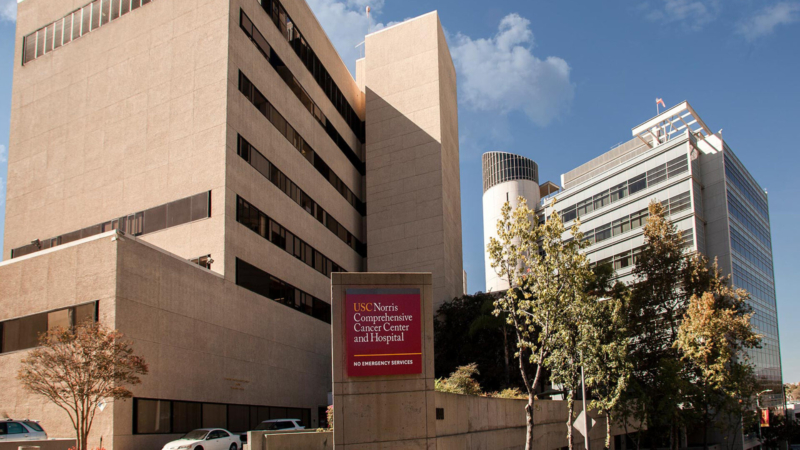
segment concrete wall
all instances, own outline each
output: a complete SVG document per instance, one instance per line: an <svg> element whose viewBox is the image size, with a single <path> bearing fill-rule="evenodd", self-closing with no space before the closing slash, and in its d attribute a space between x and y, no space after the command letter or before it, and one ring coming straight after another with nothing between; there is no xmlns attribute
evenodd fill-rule
<svg viewBox="0 0 800 450"><path fill-rule="evenodd" d="M369 247L367 270L371 272L432 272L434 310L443 302L463 294L460 213L460 189L458 158L456 86L455 74L437 13L433 12L366 36L363 85L366 89L367 133L367 172L366 181L368 197L367 236Z"/></svg>
<svg viewBox="0 0 800 450"><path fill-rule="evenodd" d="M52 439L50 440L15 442L6 442L0 441L0 450L17 450L21 448L28 450L66 450L76 445L76 439Z"/></svg>
<svg viewBox="0 0 800 450"><path fill-rule="evenodd" d="M248 433L248 444L245 445L243 450L329 450L334 448L333 437L333 431L327 431L322 432L312 431L267 432L254 432L252 431Z"/></svg>
<svg viewBox="0 0 800 450"><path fill-rule="evenodd" d="M142 383L131 388L135 397L162 399L304 408L311 409L312 427L316 426L317 407L328 405L327 394L331 389L330 325L241 288L221 276L139 240L127 237L113 242L110 232L91 238L0 263L0 293L4 306L0 311L0 321L77 304L99 300L101 323L120 330L149 365L149 374L142 378ZM39 420L51 437L68 437L74 433L66 413L41 397L31 395L21 389L15 377L27 351L0 354L0 382L5 388L0 400L0 412L12 417L28 417ZM101 435L106 448L120 450L159 448L178 435L133 435L132 400L113 402L96 417L89 444L97 447Z"/></svg>
<svg viewBox="0 0 800 450"><path fill-rule="evenodd" d="M205 191L213 191L212 226L185 225L147 238L187 259L210 253L220 261L223 253L224 176L228 10L229 0L206 0L198 1L156 0L22 66L22 37L88 3L84 0L29 0L19 3L15 49L5 233L3 256L8 258L12 248L79 229ZM222 271L222 263L213 268Z"/></svg>
<svg viewBox="0 0 800 450"><path fill-rule="evenodd" d="M526 431L525 400L501 399L436 392L436 408L444 409L444 420L436 420L437 450L480 449L525 449ZM566 401L539 400L535 402L534 448L545 450L557 449L567 446L567 430L566 423L568 412ZM603 448L605 437L605 419L592 411L589 415L597 421L590 434L592 448ZM576 449L583 448L583 436L573 429L574 444ZM613 435L622 434L622 430L615 426L611 429ZM576 402L576 410L581 407Z"/></svg>
<svg viewBox="0 0 800 450"><path fill-rule="evenodd" d="M0 263L0 298L2 302L0 309L0 321L99 300L99 320L111 326L115 324L116 266L117 252L115 243L107 236L100 238L91 238L16 259ZM67 438L75 435L67 413L41 396L33 395L23 390L16 379L21 360L29 353L24 350L0 354L0 385L3 389L0 399L0 413L13 418L28 418L39 420L50 438ZM113 414L110 407L96 416L89 442L90 446L98 446L100 436L105 436L104 442L109 442L108 437L113 433L112 422Z"/></svg>

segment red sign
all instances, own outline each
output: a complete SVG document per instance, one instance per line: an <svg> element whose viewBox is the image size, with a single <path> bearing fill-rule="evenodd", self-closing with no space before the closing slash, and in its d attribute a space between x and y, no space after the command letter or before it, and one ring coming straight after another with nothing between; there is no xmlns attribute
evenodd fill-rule
<svg viewBox="0 0 800 450"><path fill-rule="evenodd" d="M347 289L345 297L345 311L346 319L345 332L348 376L371 376L417 374L422 372L422 345L421 302L420 289L406 289Z"/></svg>
<svg viewBox="0 0 800 450"><path fill-rule="evenodd" d="M764 409L760 410L760 427L764 428L766 427L770 427L770 411L767 409Z"/></svg>

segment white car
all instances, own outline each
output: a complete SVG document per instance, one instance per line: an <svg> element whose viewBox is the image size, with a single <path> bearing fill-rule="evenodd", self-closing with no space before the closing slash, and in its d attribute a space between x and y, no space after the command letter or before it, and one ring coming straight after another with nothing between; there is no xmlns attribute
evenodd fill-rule
<svg viewBox="0 0 800 450"><path fill-rule="evenodd" d="M257 425L254 431L292 430L301 430L305 429L305 426L301 425L301 419L272 419L270 420L266 420ZM247 441L247 432L240 435L241 442L246 443Z"/></svg>
<svg viewBox="0 0 800 450"><path fill-rule="evenodd" d="M163 450L236 450L241 447L239 437L233 435L226 430L217 428L205 428L191 431L179 439L168 443L163 448Z"/></svg>
<svg viewBox="0 0 800 450"><path fill-rule="evenodd" d="M0 420L0 443L5 442L31 441L38 440L44 440L48 439L47 435L43 428L35 421L26 419L20 420L8 419L6 420Z"/></svg>

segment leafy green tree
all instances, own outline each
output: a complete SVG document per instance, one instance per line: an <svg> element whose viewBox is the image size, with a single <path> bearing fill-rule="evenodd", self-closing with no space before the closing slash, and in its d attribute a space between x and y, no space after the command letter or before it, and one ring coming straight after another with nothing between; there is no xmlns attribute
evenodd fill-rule
<svg viewBox="0 0 800 450"><path fill-rule="evenodd" d="M605 448L611 448L611 428L613 423L626 421L628 416L623 399L631 378L632 365L628 358L628 353L631 340L629 319L629 289L622 283L616 283L613 287L609 287L614 269L608 264L595 266L594 270L595 276L588 290L598 300L589 319L589 326L585 335L586 343L584 347L583 360L585 371L585 380L592 393L591 407L601 412L606 418L606 431Z"/></svg>
<svg viewBox="0 0 800 450"><path fill-rule="evenodd" d="M626 400L632 414L647 426L646 436L653 450L664 442L669 442L674 450L678 447L679 429L687 423L687 416L681 406L689 386L685 366L680 360L678 349L673 344L677 339L681 319L686 309L686 298L680 286L683 279L685 264L682 239L675 226L665 218L663 206L656 201L649 204L649 217L644 229L645 245L635 261L633 270L634 282L631 292L630 313L631 335L635 337L631 346L629 355L633 368L629 389L626 394Z"/></svg>
<svg viewBox="0 0 800 450"><path fill-rule="evenodd" d="M756 385L753 366L749 361L747 349L760 348L760 337L751 326L752 309L747 302L749 295L745 290L729 286L729 277L723 277L716 262L710 268L706 258L696 255L688 261L684 285L687 291L692 293L689 304L678 331L678 337L673 346L680 350L682 359L690 369L691 388L688 402L701 419L704 436L704 448L708 448L708 430L720 414L737 414L743 398L749 397Z"/></svg>
<svg viewBox="0 0 800 450"><path fill-rule="evenodd" d="M574 349L570 348L570 342L574 342L570 331L562 329L566 321L564 308L585 297L585 289L588 275L588 261L581 251L585 246L582 242L577 223L570 230L573 239L564 241L563 237L566 231L559 217L555 215L544 224L535 226L535 213L528 207L524 198L520 197L518 206L513 210L508 202L501 208L501 217L497 224L497 238L491 238L487 248L492 266L501 278L508 282L509 288L503 296L495 301L495 315L505 314L517 342L516 356L528 398L526 413L527 425L526 450L533 449L534 415L534 400L546 369L555 369L550 365L574 356Z"/></svg>

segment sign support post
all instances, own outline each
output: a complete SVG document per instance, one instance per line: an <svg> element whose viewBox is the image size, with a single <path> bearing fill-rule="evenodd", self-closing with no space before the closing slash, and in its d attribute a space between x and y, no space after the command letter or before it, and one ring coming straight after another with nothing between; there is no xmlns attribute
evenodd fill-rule
<svg viewBox="0 0 800 450"><path fill-rule="evenodd" d="M393 443L414 444L420 448L436 448L434 379L432 278L430 273L340 273L332 273L332 340L334 419L334 442L337 450L367 446L384 447Z"/></svg>

